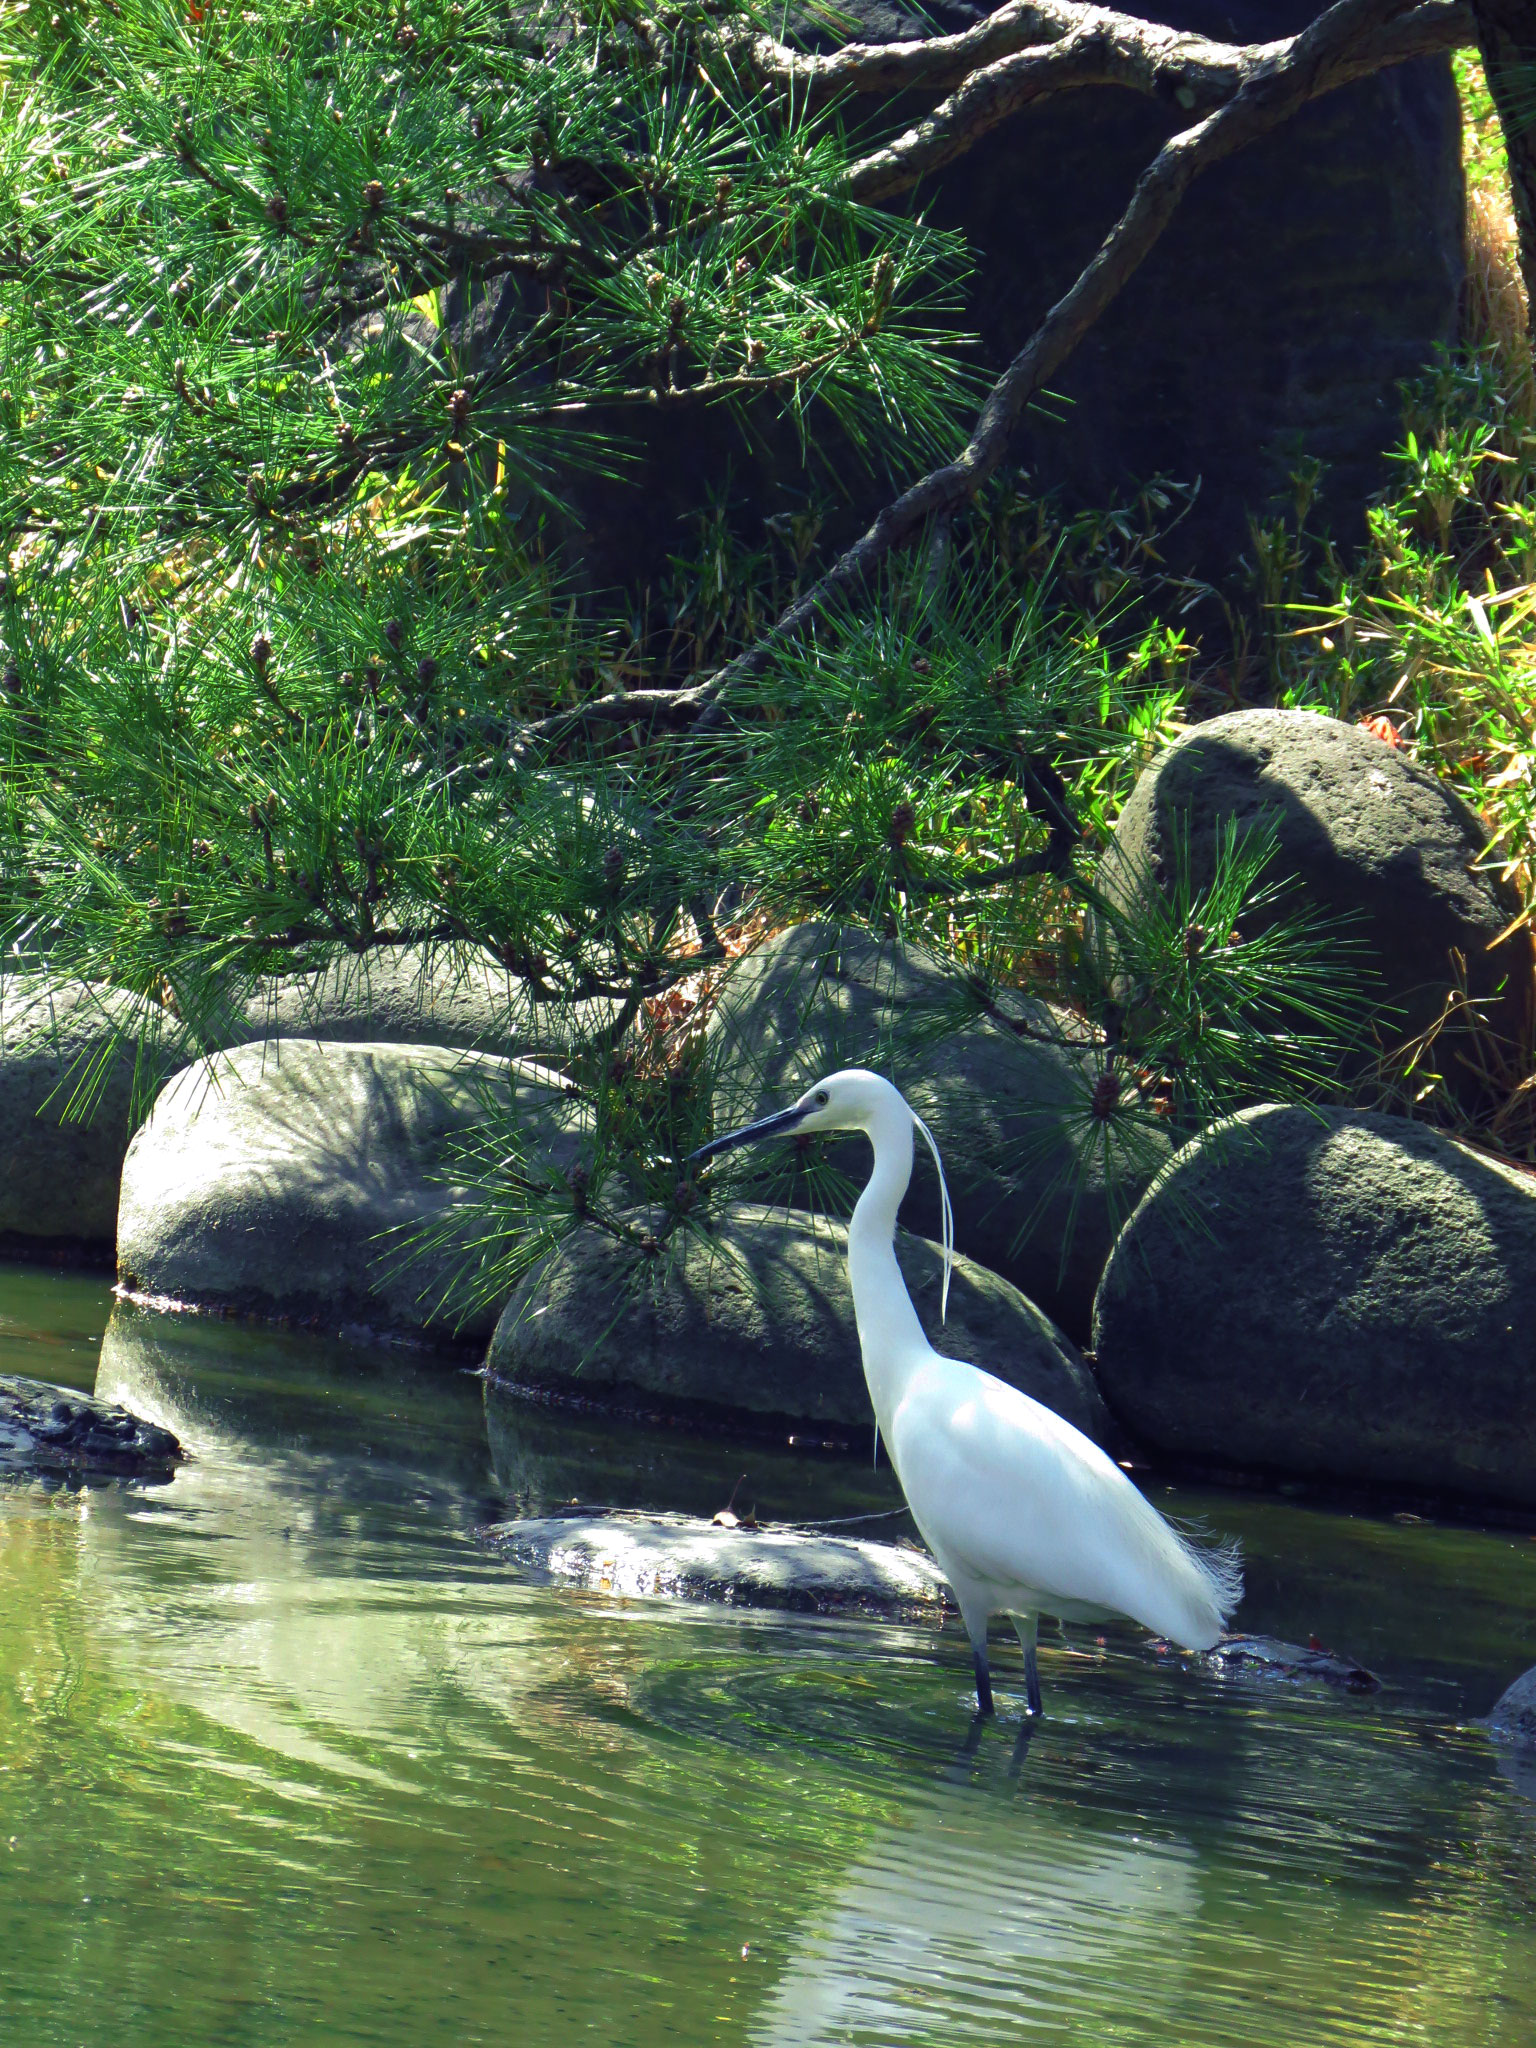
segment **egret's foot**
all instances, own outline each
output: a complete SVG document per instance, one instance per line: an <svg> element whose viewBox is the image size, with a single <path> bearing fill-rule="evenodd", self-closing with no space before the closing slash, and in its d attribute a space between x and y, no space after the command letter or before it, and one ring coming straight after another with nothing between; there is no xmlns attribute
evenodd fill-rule
<svg viewBox="0 0 1536 2048"><path fill-rule="evenodd" d="M1025 1668L1028 1711L1031 1717L1038 1718L1043 1715L1043 1703L1035 1648L1032 1642L1025 1649Z"/></svg>
<svg viewBox="0 0 1536 2048"><path fill-rule="evenodd" d="M975 1654L975 1675L978 1718L992 1718L995 1712L988 1661L984 1653L978 1650Z"/></svg>

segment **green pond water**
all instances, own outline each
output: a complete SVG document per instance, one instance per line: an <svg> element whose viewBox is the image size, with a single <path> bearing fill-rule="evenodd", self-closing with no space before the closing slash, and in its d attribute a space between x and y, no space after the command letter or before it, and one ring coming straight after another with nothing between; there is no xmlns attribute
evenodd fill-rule
<svg viewBox="0 0 1536 2048"><path fill-rule="evenodd" d="M1016 1662L998 1641L1001 1719L968 1751L970 1667L960 1633L617 1601L528 1583L480 1550L473 1531L508 1503L527 1510L574 1498L713 1511L730 1496L768 1517L853 1515L891 1506L890 1476L824 1455L627 1429L486 1396L479 1380L419 1357L112 1308L99 1281L0 1271L0 1367L97 1389L176 1429L196 1458L163 1488L0 1488L0 2043L5 2048L321 2048L321 2044L797 2048L824 2044L1168 2044L1168 2048L1536 2044L1536 1798L1474 1724L1506 1682L1536 1659L1536 1541L1525 1531L1441 1526L1191 1490L1158 1497L1244 1539L1250 1561L1246 1627L1352 1651L1388 1681L1374 1699L1287 1688L1159 1662L1133 1629L1045 1641L1046 1722L1020 1757Z"/></svg>

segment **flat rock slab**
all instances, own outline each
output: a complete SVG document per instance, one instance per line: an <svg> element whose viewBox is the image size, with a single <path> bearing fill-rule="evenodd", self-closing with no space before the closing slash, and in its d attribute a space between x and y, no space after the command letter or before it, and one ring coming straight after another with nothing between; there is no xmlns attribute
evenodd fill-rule
<svg viewBox="0 0 1536 2048"><path fill-rule="evenodd" d="M125 1408L51 1384L20 1377L0 1376L0 1477L46 1473L168 1480L186 1455L173 1433L141 1420Z"/></svg>
<svg viewBox="0 0 1536 2048"><path fill-rule="evenodd" d="M938 1619L945 1601L945 1584L935 1564L920 1551L863 1539L832 1536L786 1528L733 1528L683 1515L622 1513L550 1517L496 1524L481 1533L484 1541L510 1562L553 1579L621 1597L665 1597L809 1613L891 1619Z"/></svg>
<svg viewBox="0 0 1536 2048"><path fill-rule="evenodd" d="M1300 1646L1269 1637L1244 1635L1227 1638L1204 1656L1206 1665L1220 1673L1287 1681L1320 1683L1358 1694L1379 1691L1380 1679L1356 1661L1320 1647Z"/></svg>

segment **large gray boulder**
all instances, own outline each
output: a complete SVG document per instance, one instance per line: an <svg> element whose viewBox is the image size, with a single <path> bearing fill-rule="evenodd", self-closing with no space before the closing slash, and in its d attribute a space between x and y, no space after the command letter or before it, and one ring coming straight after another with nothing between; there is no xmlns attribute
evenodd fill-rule
<svg viewBox="0 0 1536 2048"><path fill-rule="evenodd" d="M708 1241L692 1236L671 1268L652 1273L624 1244L593 1230L576 1235L508 1301L489 1349L488 1371L509 1382L578 1394L639 1393L681 1403L862 1428L872 1422L846 1272L846 1234L840 1226L786 1211L739 1203L723 1209ZM936 1348L986 1369L1040 1400L1094 1437L1102 1436L1105 1419L1086 1366L1071 1345L1039 1310L1007 1282L964 1257L955 1262L947 1324L939 1324L942 1253L932 1242L900 1233L897 1254L921 1320Z"/></svg>
<svg viewBox="0 0 1536 2048"><path fill-rule="evenodd" d="M0 1243L72 1242L109 1251L114 1238L122 1163L134 1122L137 1031L131 999L110 988L30 972L5 975L0 982L0 1161Z"/></svg>
<svg viewBox="0 0 1536 2048"><path fill-rule="evenodd" d="M1377 1035L1388 1048L1436 1023L1463 962L1467 989L1518 1068L1536 1016L1536 955L1528 928L1500 938L1520 915L1520 899L1497 875L1476 865L1487 854L1487 834L1477 816L1438 778L1361 728L1304 711L1248 710L1221 716L1188 731L1140 777L1123 812L1101 876L1110 894L1127 901L1144 888L1172 890L1183 860L1196 888L1212 879L1224 830L1273 827L1278 841L1273 875L1298 881L1273 914L1304 911L1349 922L1341 935L1361 947L1359 960L1373 975L1369 994L1386 1009ZM1480 1085L1467 1035L1456 1028L1442 1033L1435 1050L1458 1093L1476 1095Z"/></svg>
<svg viewBox="0 0 1536 2048"><path fill-rule="evenodd" d="M914 1548L782 1527L749 1529L722 1525L679 1514L642 1514L623 1512L577 1514L496 1524L482 1531L482 1540L501 1557L537 1577L619 1597L681 1599L797 1612L911 1621L942 1621L946 1584L928 1555Z"/></svg>
<svg viewBox="0 0 1536 2048"><path fill-rule="evenodd" d="M0 1189L0 1245L71 1244L109 1257L116 1231L122 1166L130 1138L164 1080L195 1057L188 1033L170 1014L140 1007L122 990L50 975L35 968L0 978L0 1157L8 1168ZM345 955L316 974L274 978L220 1017L206 1019L203 1039L227 1048L277 1037L352 1043L426 1044L561 1060L573 1029L603 1022L612 1005L589 1003L551 1017L488 954L408 948L360 961Z"/></svg>
<svg viewBox="0 0 1536 2048"><path fill-rule="evenodd" d="M735 964L708 1030L719 1081L713 1113L719 1131L789 1103L820 1075L847 1065L866 1065L891 1077L935 1135L953 1198L957 1247L1010 1281L1079 1341L1087 1334L1093 1293L1116 1230L1167 1151L1138 1134L1135 1152L1118 1155L1114 1178L1106 1179L1104 1149L1088 1142L1095 1067L1087 1051L1086 1026L1022 995L1007 999L1011 1027L980 1014L943 962L921 947L879 941L867 933L813 920L781 933ZM938 1186L924 1147L919 1143L913 1184L900 1213L907 1228L929 1237L940 1235ZM776 1198L814 1207L811 1190L795 1172L792 1147L761 1147L755 1165ZM867 1175L870 1154L862 1137L833 1143L829 1158L860 1185Z"/></svg>
<svg viewBox="0 0 1536 2048"><path fill-rule="evenodd" d="M413 1249L420 1236L450 1226L466 1195L452 1180L455 1145L507 1111L539 1122L556 1149L570 1105L557 1091L520 1081L512 1064L492 1056L417 1045L355 1045L273 1040L202 1060L173 1077L134 1139L124 1165L117 1260L123 1283L138 1294L314 1322L330 1329L358 1324L389 1331L485 1337L495 1325L494 1308L464 1314L446 1294L467 1253L458 1233L423 1255Z"/></svg>
<svg viewBox="0 0 1536 2048"><path fill-rule="evenodd" d="M1536 1504L1536 1179L1404 1119L1371 1113L1268 1106L1251 1110L1184 1147L1138 1206L1111 1256L1094 1309L1097 1380L1113 1412L1147 1443L1186 1460Z"/></svg>
<svg viewBox="0 0 1536 2048"><path fill-rule="evenodd" d="M422 1043L505 1054L543 1049L554 1034L522 984L485 953L458 954L448 949L403 948L363 958L342 954L316 974L275 978L259 985L219 1035L228 1046L273 1037L364 1043Z"/></svg>

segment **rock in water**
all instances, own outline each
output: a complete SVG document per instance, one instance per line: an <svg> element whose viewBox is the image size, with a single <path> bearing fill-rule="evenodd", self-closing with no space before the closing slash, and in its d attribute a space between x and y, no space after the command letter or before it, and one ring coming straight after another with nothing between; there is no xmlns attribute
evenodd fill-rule
<svg viewBox="0 0 1536 2048"><path fill-rule="evenodd" d="M1536 1666L1514 1681L1500 1697L1488 1715L1486 1724L1491 1734L1502 1743L1528 1750L1536 1757Z"/></svg>
<svg viewBox="0 0 1536 2048"><path fill-rule="evenodd" d="M0 1375L0 1475L55 1473L84 1477L115 1476L167 1481L185 1457L178 1439L168 1431L138 1419L125 1408L51 1384L25 1378Z"/></svg>
<svg viewBox="0 0 1536 2048"><path fill-rule="evenodd" d="M423 1257L412 1252L414 1239L451 1219L464 1197L451 1183L454 1146L512 1103L519 1117L546 1119L554 1145L569 1104L557 1091L520 1082L505 1059L426 1046L342 1044L281 1040L249 1045L185 1069L169 1083L133 1142L124 1169L117 1256L123 1282L139 1293L264 1315L310 1319L331 1330L355 1323L397 1333L490 1335L495 1309L464 1316L443 1297L465 1253L457 1238Z"/></svg>
<svg viewBox="0 0 1536 2048"><path fill-rule="evenodd" d="M1142 1157L1123 1160L1119 1186L1106 1185L1100 1148L1084 1145L1096 1069L1073 1043L1088 1027L1021 996L1009 996L1008 1011L1019 1032L980 1015L951 970L925 948L880 942L864 932L811 921L777 935L735 964L710 1027L722 1078L714 1107L719 1131L785 1105L822 1073L861 1064L889 1075L932 1129L942 1155L954 1203L957 1248L1020 1288L1078 1342L1087 1336L1094 1289L1117 1227L1167 1151L1152 1134ZM940 1233L937 1180L919 1142L911 1189L901 1209L906 1227L930 1238ZM762 1147L757 1163L776 1197L810 1207L810 1193L794 1173L793 1147ZM860 1186L869 1169L867 1141L851 1137L831 1147L829 1157Z"/></svg>
<svg viewBox="0 0 1536 2048"><path fill-rule="evenodd" d="M681 1514L584 1513L499 1524L482 1531L483 1540L511 1563L590 1590L625 1597L663 1597L810 1613L939 1620L945 1603L944 1581L930 1558L914 1549L787 1528L732 1529Z"/></svg>
<svg viewBox="0 0 1536 2048"><path fill-rule="evenodd" d="M868 1428L872 1421L847 1277L845 1229L792 1212L736 1203L721 1210L709 1242L691 1238L678 1267L653 1271L613 1238L593 1231L576 1235L510 1299L495 1332L487 1362L492 1375L511 1382L575 1394L629 1392L732 1410ZM947 1323L940 1324L941 1247L902 1232L897 1255L922 1321L933 1344L1018 1386L1097 1439L1105 1434L1107 1419L1084 1360L1049 1320L1010 1284L963 1257L955 1261Z"/></svg>
<svg viewBox="0 0 1536 2048"><path fill-rule="evenodd" d="M1272 875L1298 881L1271 915L1309 912L1347 921L1340 938L1356 941L1374 978L1368 993L1391 1012L1379 1035L1391 1047L1436 1023L1461 971L1491 1033L1519 1066L1518 1049L1528 1046L1536 1010L1536 955L1528 928L1504 935L1522 910L1517 891L1477 864L1489 850L1483 823L1443 782L1364 730L1308 712L1252 709L1219 717L1191 729L1140 777L1123 812L1100 880L1122 902L1144 888L1172 890L1182 861L1195 888L1211 881L1225 828L1274 827L1278 844ZM1442 1033L1436 1049L1457 1092L1475 1100L1481 1086L1474 1052L1458 1026Z"/></svg>
<svg viewBox="0 0 1536 2048"><path fill-rule="evenodd" d="M1136 1209L1108 1264L1095 1307L1097 1379L1111 1410L1145 1442L1185 1459L1314 1477L1379 1482L1536 1506L1536 1179L1407 1120L1375 1113L1267 1106L1248 1112L1185 1146Z"/></svg>
<svg viewBox="0 0 1536 2048"><path fill-rule="evenodd" d="M1242 1674L1294 1682L1316 1682L1359 1694L1379 1691L1380 1679L1356 1661L1320 1647L1294 1645L1269 1637L1231 1635L1206 1654L1206 1663L1223 1674Z"/></svg>
<svg viewBox="0 0 1536 2048"><path fill-rule="evenodd" d="M140 1052L141 1018L132 999L120 990L27 971L0 980L0 1153L8 1168L0 1194L0 1248L10 1241L22 1252L40 1242L83 1247L108 1257L116 1235L123 1161L134 1130L165 1077L188 1064L187 1033L169 1014L148 1011L150 1022L161 1027ZM487 956L404 949L384 959L340 959L315 976L289 976L260 984L248 1001L204 1022L210 1035L201 1041L233 1046L274 1038L466 1048L552 1057L564 1051L569 1032L605 1022L614 1006L603 1001L583 1004L561 1024L562 1044L551 1043L553 1028L515 982Z"/></svg>

